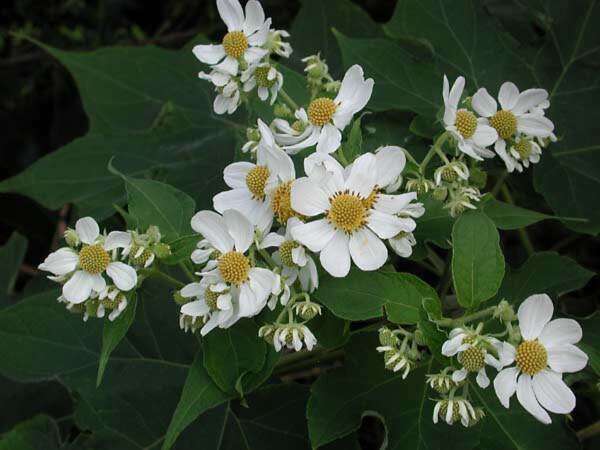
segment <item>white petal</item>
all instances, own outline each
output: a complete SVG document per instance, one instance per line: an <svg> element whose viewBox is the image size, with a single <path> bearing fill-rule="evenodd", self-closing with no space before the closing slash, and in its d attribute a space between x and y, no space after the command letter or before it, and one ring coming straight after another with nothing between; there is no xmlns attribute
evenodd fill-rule
<svg viewBox="0 0 600 450"><path fill-rule="evenodd" d="M64 297L69 303L80 304L89 298L94 284L94 276L81 270L74 273L72 277L64 284L62 292Z"/></svg>
<svg viewBox="0 0 600 450"><path fill-rule="evenodd" d="M96 275L92 275L93 280L92 290L93 290L98 293L99 293L103 292L106 288L106 280L99 274L94 274Z"/></svg>
<svg viewBox="0 0 600 450"><path fill-rule="evenodd" d="M220 320L220 315L217 311L217 313L213 313L210 318L205 324L200 331L202 336L204 336L218 326L219 326Z"/></svg>
<svg viewBox="0 0 600 450"><path fill-rule="evenodd" d="M546 348L550 348L556 346L564 344L574 344L580 341L582 337L582 329L578 322L572 319L562 318L555 319L546 324L539 336L539 340Z"/></svg>
<svg viewBox="0 0 600 450"><path fill-rule="evenodd" d="M59 276L68 274L76 269L79 259L78 254L70 248L64 247L48 255L43 262L37 267L41 270L47 271Z"/></svg>
<svg viewBox="0 0 600 450"><path fill-rule="evenodd" d="M490 117L497 112L497 104L495 100L488 92L485 88L481 88L472 96L472 107L480 116L485 117Z"/></svg>
<svg viewBox="0 0 600 450"><path fill-rule="evenodd" d="M338 229L320 253L320 261L324 269L330 274L335 277L343 277L347 275L350 269L350 256L348 240L348 236ZM299 228L298 226L294 231Z"/></svg>
<svg viewBox="0 0 600 450"><path fill-rule="evenodd" d="M509 408L510 399L517 389L517 376L519 375L519 371L515 366L501 370L495 378L493 383L496 394L501 403L505 408Z"/></svg>
<svg viewBox="0 0 600 450"><path fill-rule="evenodd" d="M226 25L229 31L241 30L243 25L244 20L244 16L242 8L238 0L217 0L217 7L220 15L223 21Z"/></svg>
<svg viewBox="0 0 600 450"><path fill-rule="evenodd" d="M93 244L99 235L99 227L97 223L93 218L89 217L85 217L80 219L76 223L76 232L81 241L86 244Z"/></svg>
<svg viewBox="0 0 600 450"><path fill-rule="evenodd" d="M185 298L199 297L204 291L204 288L201 283L197 282L193 282L186 285L180 290L180 295Z"/></svg>
<svg viewBox="0 0 600 450"><path fill-rule="evenodd" d="M454 371L452 374L452 380L456 383L458 383L462 381L467 377L468 373L468 371L464 368L462 368L462 369Z"/></svg>
<svg viewBox="0 0 600 450"><path fill-rule="evenodd" d="M226 253L232 250L234 246L234 242L227 230L226 224L221 216L214 212L205 210L195 214L191 220L191 227L209 241L211 245L222 253Z"/></svg>
<svg viewBox="0 0 600 450"><path fill-rule="evenodd" d="M379 194L375 206L377 210L391 214L396 214L402 212L409 204L409 203L417 198L416 191L407 193L396 195Z"/></svg>
<svg viewBox="0 0 600 450"><path fill-rule="evenodd" d="M547 294L537 294L529 297L519 306L518 313L519 325L522 335L525 340L532 340L538 338L545 325L549 322L552 316L554 308L551 300Z"/></svg>
<svg viewBox="0 0 600 450"><path fill-rule="evenodd" d="M369 196L375 187L377 180L377 168L376 159L374 155L370 153L366 153L357 158L352 165L349 177L346 182L346 187L352 192L365 198Z"/></svg>
<svg viewBox="0 0 600 450"><path fill-rule="evenodd" d="M465 84L465 77L459 76L455 81L449 93L448 100L448 105L456 110L457 107L463 92Z"/></svg>
<svg viewBox="0 0 600 450"><path fill-rule="evenodd" d="M322 213L331 207L327 194L318 185L308 178L302 178L297 180L292 184L290 197L292 209L306 216L314 216Z"/></svg>
<svg viewBox="0 0 600 450"><path fill-rule="evenodd" d="M519 98L519 90L515 84L511 82L506 82L501 85L498 96L498 99L502 109L507 110L512 110L516 103Z"/></svg>
<svg viewBox="0 0 600 450"><path fill-rule="evenodd" d="M107 275L111 278L117 287L118 288L123 291L128 291L135 287L137 283L137 274L135 270L130 266L124 263L120 262L111 262L108 266L106 270Z"/></svg>
<svg viewBox="0 0 600 450"><path fill-rule="evenodd" d="M335 99L336 103L340 103L340 106L334 115L334 120L338 126L342 129L347 125L353 114L359 111L365 107L371 97L374 83L373 79L364 79L363 69L358 65L354 65L349 68L344 76L338 94ZM338 120L335 119L338 115Z"/></svg>
<svg viewBox="0 0 600 450"><path fill-rule="evenodd" d="M517 128L519 132L532 136L539 137L549 137L554 129L553 123L547 118L538 114L526 114L519 117L517 121Z"/></svg>
<svg viewBox="0 0 600 450"><path fill-rule="evenodd" d="M257 47L263 46L266 42L268 38L271 24L271 18L267 18L261 25L257 31L248 37L248 43L250 46Z"/></svg>
<svg viewBox="0 0 600 450"><path fill-rule="evenodd" d="M264 302L272 292L276 282L277 282L277 276L269 270L264 268L257 268L255 267L250 270L249 274L250 286L255 294L259 304Z"/></svg>
<svg viewBox="0 0 600 450"><path fill-rule="evenodd" d="M576 402L575 396L569 387L563 381L561 375L548 370L545 370L533 376L532 384L535 395L541 406L551 412L559 414L568 414L575 408Z"/></svg>
<svg viewBox="0 0 600 450"><path fill-rule="evenodd" d="M258 1L254 0L250 0L246 3L245 10L245 20L243 26L243 31L246 36L248 36L253 33L261 27L265 21L265 15L263 9L261 5Z"/></svg>
<svg viewBox="0 0 600 450"><path fill-rule="evenodd" d="M384 265L387 259L388 253L386 246L373 232L368 229L363 228L354 232L350 238L349 245L350 253L354 262L361 270L368 271L375 270Z"/></svg>
<svg viewBox="0 0 600 450"><path fill-rule="evenodd" d="M113 231L109 233L103 246L105 250L109 251L113 250L117 248L123 248L128 247L131 243L131 234L128 232L117 231Z"/></svg>
<svg viewBox="0 0 600 450"><path fill-rule="evenodd" d="M484 367L478 371L476 378L477 383L480 387L486 389L489 385L490 381L487 375Z"/></svg>
<svg viewBox="0 0 600 450"><path fill-rule="evenodd" d="M444 342L442 346L441 353L445 356L454 356L457 352L465 336L464 332L459 334Z"/></svg>
<svg viewBox="0 0 600 450"><path fill-rule="evenodd" d="M277 233L271 232L273 233L270 233L262 240L260 244L260 248L278 247L285 241L285 237Z"/></svg>
<svg viewBox="0 0 600 450"><path fill-rule="evenodd" d="M221 310L230 310L232 307L231 294L227 293L228 294L223 294L218 296L217 301L217 307Z"/></svg>
<svg viewBox="0 0 600 450"><path fill-rule="evenodd" d="M316 148L317 152L330 154L334 152L340 147L341 141L341 134L340 130L333 125L329 123L324 125L319 136Z"/></svg>
<svg viewBox="0 0 600 450"><path fill-rule="evenodd" d="M235 244L235 248L238 252L245 253L253 242L254 232L254 226L238 211L231 209L225 211L223 214L223 219L230 235L233 239Z"/></svg>
<svg viewBox="0 0 600 450"><path fill-rule="evenodd" d="M380 187L386 187L398 178L404 169L406 162L406 157L402 148L397 146L384 146L375 151L377 174L377 185Z"/></svg>
<svg viewBox="0 0 600 450"><path fill-rule="evenodd" d="M570 373L580 371L587 365L588 357L582 350L575 346L570 344L562 344L564 345L555 346L547 349L548 357L548 365L555 371L561 373L567 372Z"/></svg>
<svg viewBox="0 0 600 450"><path fill-rule="evenodd" d="M518 115L522 114L531 109L543 103L547 100L548 96L548 92L543 89L528 89L520 94L518 99L515 105L512 109L513 113Z"/></svg>
<svg viewBox="0 0 600 450"><path fill-rule="evenodd" d="M260 60L268 53L266 49L259 48L257 47L251 47L246 50L244 54L244 58L247 62L248 64L252 64L256 63Z"/></svg>
<svg viewBox="0 0 600 450"><path fill-rule="evenodd" d="M332 239L336 231L329 223L326 219L321 219L316 221L297 226L291 231L293 238L307 247L314 252L320 252Z"/></svg>
<svg viewBox="0 0 600 450"><path fill-rule="evenodd" d="M498 138L497 132L494 128L487 125L483 125L479 124L476 129L475 133L471 138L475 144L481 147L486 147L494 143Z"/></svg>
<svg viewBox="0 0 600 450"><path fill-rule="evenodd" d="M254 293L250 287L249 283L245 283L240 286L239 303L239 313L240 317L250 317L254 316L257 312L257 306L258 302Z"/></svg>
<svg viewBox="0 0 600 450"><path fill-rule="evenodd" d="M268 200L264 201L253 198L251 193L246 189L237 188L232 190L219 193L213 197L213 207L219 212L224 212L229 209L233 209L239 211L243 215L253 224L263 231L270 228L273 216L273 212L271 208Z"/></svg>
<svg viewBox="0 0 600 450"><path fill-rule="evenodd" d="M224 49L222 45L196 45L192 50L197 59L204 63L212 65L216 64L220 61L225 57L225 53Z"/></svg>
<svg viewBox="0 0 600 450"><path fill-rule="evenodd" d="M548 414L540 405L535 397L532 385L532 381L530 376L526 374L521 374L518 380L517 387L517 397L522 406L539 421L545 424L550 424L551 420Z"/></svg>
<svg viewBox="0 0 600 450"><path fill-rule="evenodd" d="M181 313L192 317L203 316L209 313L209 308L204 301L200 300L184 304L181 308Z"/></svg>
<svg viewBox="0 0 600 450"><path fill-rule="evenodd" d="M249 162L236 162L228 165L224 170L224 180L227 185L232 188L247 188L246 179L249 171L253 169L256 165Z"/></svg>
<svg viewBox="0 0 600 450"><path fill-rule="evenodd" d="M368 222L368 227L382 239L391 239L404 229L404 224L402 220L396 216L376 210L372 210L369 215ZM409 232L413 230L405 230Z"/></svg>

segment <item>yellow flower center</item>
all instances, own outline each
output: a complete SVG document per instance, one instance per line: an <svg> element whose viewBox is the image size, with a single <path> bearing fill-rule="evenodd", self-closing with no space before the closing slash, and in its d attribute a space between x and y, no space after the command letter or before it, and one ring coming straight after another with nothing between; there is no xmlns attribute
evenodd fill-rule
<svg viewBox="0 0 600 450"><path fill-rule="evenodd" d="M263 199L265 195L265 187L270 174L269 169L265 166L256 166L247 173L246 178L246 184L248 189L253 196L257 199Z"/></svg>
<svg viewBox="0 0 600 450"><path fill-rule="evenodd" d="M216 292L211 291L209 286L205 289L204 296L206 305L208 306L211 311L214 311L218 309L217 302L218 298L220 294Z"/></svg>
<svg viewBox="0 0 600 450"><path fill-rule="evenodd" d="M364 200L356 195L347 193L339 193L329 200L331 206L327 214L327 218L334 226L334 227L347 233L352 233L364 225L367 217L367 210L364 204Z"/></svg>
<svg viewBox="0 0 600 450"><path fill-rule="evenodd" d="M99 274L105 271L110 262L110 257L108 253L101 245L96 244L83 247L79 254L79 266L85 271L91 274Z"/></svg>
<svg viewBox="0 0 600 450"><path fill-rule="evenodd" d="M456 422L461 418L460 413L460 408L458 402L454 401L452 405L452 422ZM441 406L439 412L439 417L443 418L444 421L448 410L448 406L449 404L448 400L444 400L444 401Z"/></svg>
<svg viewBox="0 0 600 450"><path fill-rule="evenodd" d="M302 121L298 120L297 120L292 123L291 128L295 131L299 133L303 132L304 131L306 127L304 123Z"/></svg>
<svg viewBox="0 0 600 450"><path fill-rule="evenodd" d="M538 340L533 340L531 341L524 341L517 347L515 360L517 366L522 372L530 375L534 375L544 369L547 365L547 352L543 345Z"/></svg>
<svg viewBox="0 0 600 450"><path fill-rule="evenodd" d="M379 188L376 186L367 198L363 199L363 203L364 207L368 210L372 209L372 208L376 202L379 194Z"/></svg>
<svg viewBox="0 0 600 450"><path fill-rule="evenodd" d="M459 109L456 114L455 125L458 131L463 137L463 138L467 139L473 136L476 130L477 126L477 118L472 112L465 109Z"/></svg>
<svg viewBox="0 0 600 450"><path fill-rule="evenodd" d="M504 110L500 110L493 115L489 120L490 125L495 128L499 136L503 139L507 139L515 134L517 127L517 119L511 111Z"/></svg>
<svg viewBox="0 0 600 450"><path fill-rule="evenodd" d="M479 347L471 346L461 353L458 358L460 362L465 369L470 372L477 372L484 367L484 359L485 355L483 351Z"/></svg>
<svg viewBox="0 0 600 450"><path fill-rule="evenodd" d="M294 211L291 206L291 189L292 181L288 181L278 186L273 193L271 204L272 209L281 225L286 225L288 218L295 217L301 218L304 217Z"/></svg>
<svg viewBox="0 0 600 450"><path fill-rule="evenodd" d="M240 285L248 279L248 275L250 268L250 262L248 258L241 253L236 251L231 251L219 257L218 264L219 271L222 277L225 282L236 285Z"/></svg>
<svg viewBox="0 0 600 450"><path fill-rule="evenodd" d="M270 66L259 66L255 71L254 75L258 86L263 87L269 88L273 86L276 82L276 78L270 80L268 77L269 72L271 68Z"/></svg>
<svg viewBox="0 0 600 450"><path fill-rule="evenodd" d="M322 126L330 122L334 113L335 113L337 106L333 100L329 98L324 97L320 97L312 101L308 107L307 113L311 123L317 126Z"/></svg>
<svg viewBox="0 0 600 450"><path fill-rule="evenodd" d="M145 248L140 255L136 257L137 253L139 252L140 248L137 244L133 244L130 250L129 257L129 261L135 265L144 266L145 264L152 255L151 251Z"/></svg>
<svg viewBox="0 0 600 450"><path fill-rule="evenodd" d="M300 246L300 244L293 240L289 240L282 243L279 250L280 252L281 259L284 264L289 267L295 267L296 265L294 261L293 262L292 250Z"/></svg>
<svg viewBox="0 0 600 450"><path fill-rule="evenodd" d="M526 139L522 139L516 143L514 147L517 152L522 160L526 160L530 157L532 149L532 142Z"/></svg>
<svg viewBox="0 0 600 450"><path fill-rule="evenodd" d="M233 31L226 34L223 39L222 43L225 53L229 56L233 58L238 59L242 56L248 47L248 41L246 37L243 32L239 31Z"/></svg>

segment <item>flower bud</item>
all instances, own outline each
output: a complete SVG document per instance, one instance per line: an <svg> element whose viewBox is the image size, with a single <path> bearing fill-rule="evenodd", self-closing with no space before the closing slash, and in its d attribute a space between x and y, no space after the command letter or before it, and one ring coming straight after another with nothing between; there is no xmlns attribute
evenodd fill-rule
<svg viewBox="0 0 600 450"><path fill-rule="evenodd" d="M294 114L292 110L286 104L278 103L274 106L274 115L279 118L288 119L294 118Z"/></svg>
<svg viewBox="0 0 600 450"><path fill-rule="evenodd" d="M320 315L322 311L321 312L321 307L319 304L309 301L305 301L297 303L293 306L295 313L304 320L309 320L313 319L316 315Z"/></svg>
<svg viewBox="0 0 600 450"><path fill-rule="evenodd" d="M159 243L154 246L153 251L157 258L162 259L167 257L171 255L171 250L169 245L164 243Z"/></svg>
<svg viewBox="0 0 600 450"><path fill-rule="evenodd" d="M439 187L433 190L433 198L437 200L442 202L447 198L448 194L448 189L444 187Z"/></svg>
<svg viewBox="0 0 600 450"><path fill-rule="evenodd" d="M68 246L72 248L76 247L80 245L80 240L75 230L71 228L67 228L67 229L64 233L64 238Z"/></svg>

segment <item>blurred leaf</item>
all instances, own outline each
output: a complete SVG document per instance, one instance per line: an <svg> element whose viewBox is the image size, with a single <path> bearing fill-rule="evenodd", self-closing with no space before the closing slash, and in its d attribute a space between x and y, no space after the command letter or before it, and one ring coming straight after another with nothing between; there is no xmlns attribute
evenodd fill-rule
<svg viewBox="0 0 600 450"><path fill-rule="evenodd" d="M171 253L168 257L161 259L161 263L168 265L175 265L181 262L186 262L190 260L190 255L196 248L197 243L201 240L201 236L197 234L186 235L169 242Z"/></svg>
<svg viewBox="0 0 600 450"><path fill-rule="evenodd" d="M322 313L311 320L308 326L315 336L319 345L326 348L336 348L344 345L348 340L350 336L349 330L350 326L349 322L341 319L333 315L330 311L323 307Z"/></svg>
<svg viewBox="0 0 600 450"><path fill-rule="evenodd" d="M443 343L447 340L447 334L439 329L437 325L431 321L442 319L442 307L440 299L436 297L434 298L427 298L423 299L422 306L420 310L420 318L418 324L418 328L421 332L424 340L426 344L429 348L433 357L443 365L447 365L451 362L448 358L442 355L441 351Z"/></svg>
<svg viewBox="0 0 600 450"><path fill-rule="evenodd" d="M0 247L0 308L8 303L9 297L12 295L14 286L27 249L28 243L27 239L14 231L4 246Z"/></svg>
<svg viewBox="0 0 600 450"><path fill-rule="evenodd" d="M0 441L0 450L58 450L60 447L60 437L58 428L56 424L49 416L39 415L31 419L21 423L16 426L10 431L4 435Z"/></svg>
<svg viewBox="0 0 600 450"><path fill-rule="evenodd" d="M417 227L414 233L416 239L419 245L423 245L427 242L431 242L440 247L445 248L449 247L448 241L450 241L452 229L455 220L449 215L448 210L443 208L444 204L429 195L419 197L418 201L424 203L425 211L424 215L417 219Z"/></svg>
<svg viewBox="0 0 600 450"><path fill-rule="evenodd" d="M588 355L589 359L588 363L592 368L596 374L600 376L600 349L598 345L600 341L600 313L596 312L590 317L580 321L583 331L583 336L582 341L577 345Z"/></svg>
<svg viewBox="0 0 600 450"><path fill-rule="evenodd" d="M344 149L344 154L348 161L351 162L358 156L363 153L363 137L361 127L361 117L357 117L359 118L355 119L350 130L346 144L343 149Z"/></svg>
<svg viewBox="0 0 600 450"><path fill-rule="evenodd" d="M456 221L452 231L452 243L453 247L452 260L452 273L455 290L459 304L466 308L476 308L479 304L495 295L499 288L505 272L505 262L499 243L499 235L493 222L482 213L477 211L471 211L462 214Z"/></svg>
<svg viewBox="0 0 600 450"><path fill-rule="evenodd" d="M499 201L488 195L480 204L480 209L491 219L492 219L498 228L504 230L513 230L523 228L545 219L552 219L553 216L533 211L511 204Z"/></svg>

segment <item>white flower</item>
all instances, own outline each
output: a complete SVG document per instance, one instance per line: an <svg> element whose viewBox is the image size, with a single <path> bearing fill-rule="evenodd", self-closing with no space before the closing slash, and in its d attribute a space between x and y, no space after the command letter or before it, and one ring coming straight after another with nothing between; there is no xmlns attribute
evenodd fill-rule
<svg viewBox="0 0 600 450"><path fill-rule="evenodd" d="M227 166L224 171L224 179L226 184L233 189L216 194L213 200L214 209L221 213L229 209L234 209L240 212L262 231L270 229L277 204L273 203L276 196L285 194L277 189L279 186L286 185L289 192L289 184L295 177L295 170L291 158L277 146L268 127L259 118L258 125L261 135L261 139L256 150L257 163L245 162L236 162Z"/></svg>
<svg viewBox="0 0 600 450"><path fill-rule="evenodd" d="M280 56L287 58L292 54L293 50L291 46L288 42L284 42L282 38L289 38L290 34L285 30L281 30L271 29L268 36L267 40L266 47L270 51Z"/></svg>
<svg viewBox="0 0 600 450"><path fill-rule="evenodd" d="M315 145L318 152L332 153L338 149L341 143L341 132L350 122L355 114L364 108L371 96L374 82L372 78L365 80L362 68L355 64L345 73L339 92L334 99L323 97L316 98L309 105L307 110L301 108L294 113L300 123L295 128L282 120L274 120L276 131L275 137L287 152L293 153Z"/></svg>
<svg viewBox="0 0 600 450"><path fill-rule="evenodd" d="M478 420L478 416L475 410L469 401L460 397L455 397L450 399L445 399L437 401L433 412L433 422L437 424L440 418L450 425L460 420L463 426L467 427L471 423Z"/></svg>
<svg viewBox="0 0 600 450"><path fill-rule="evenodd" d="M457 160L453 161L440 167L435 170L434 175L434 179L437 186L441 185L442 181L448 182L452 182L458 179L461 179L465 181L469 180L470 172L466 164Z"/></svg>
<svg viewBox="0 0 600 450"><path fill-rule="evenodd" d="M588 359L587 355L573 344L579 342L582 336L582 329L575 320L562 318L551 320L554 309L551 299L545 293L528 297L520 306L517 313L522 340L516 349L511 344L504 342L501 348L500 359L504 366L515 362L515 366L503 369L494 380L494 388L501 403L508 409L510 399L515 392L521 405L538 420L546 424L551 423L551 419L546 410L559 414L567 414L574 409L576 401L574 394L562 379L562 373L570 373L580 371L586 366Z"/></svg>
<svg viewBox="0 0 600 450"><path fill-rule="evenodd" d="M216 86L214 90L218 93L213 103L213 108L216 114L223 114L226 112L229 114L233 114L241 103L241 99L238 81L231 79L222 87ZM201 78L206 78L201 75Z"/></svg>
<svg viewBox="0 0 600 450"><path fill-rule="evenodd" d="M412 253L412 249L416 244L417 242L412 232L400 232L395 236L388 240L389 244L397 255L405 258L409 258Z"/></svg>
<svg viewBox="0 0 600 450"><path fill-rule="evenodd" d="M92 292L101 293L106 287L106 281L102 275L106 273L113 281L117 288L123 291L129 291L137 285L137 273L132 267L122 262L114 261L109 252L121 248L127 247L131 241L131 234L127 232L112 231L108 236L101 236L97 222L92 217L86 217L78 220L75 229L79 240L83 245L78 251L70 248L64 247L50 254L43 263L39 265L39 269L51 272L63 281L68 279L63 287L62 293L66 301L76 304L82 303L92 296Z"/></svg>
<svg viewBox="0 0 600 450"><path fill-rule="evenodd" d="M464 89L465 81L464 77L458 77L450 90L448 79L444 75L443 86L443 98L445 107L443 120L445 125L445 129L453 135L456 139L459 150L477 160L481 160L485 157L493 157L494 153L485 148L495 142L498 137L496 130L491 127L487 124L485 119L479 119L470 111L464 108L459 109L458 106Z"/></svg>
<svg viewBox="0 0 600 450"><path fill-rule="evenodd" d="M485 118L485 122L494 128L497 132L494 149L507 162L503 156L506 155L506 140L513 138L519 133L530 137L545 138L550 137L554 129L553 123L537 110L530 111L546 101L548 97L547 91L543 89L529 89L520 93L515 84L511 82L504 82L500 88L498 98L501 107L498 111L498 105L495 99L489 94L485 88L480 88L474 95L472 99L472 107L480 115Z"/></svg>
<svg viewBox="0 0 600 450"><path fill-rule="evenodd" d="M542 151L540 145L532 139L522 136L517 136L507 152L502 146L498 152L499 155L505 163L508 172L512 173L515 169L519 172L523 172L523 168L528 168L530 164L534 164L539 162Z"/></svg>
<svg viewBox="0 0 600 450"><path fill-rule="evenodd" d="M311 351L317 342L316 338L307 326L300 324L279 325L273 334L273 344L276 350L279 351L283 348L293 349L297 351L301 350L304 345L307 350Z"/></svg>
<svg viewBox="0 0 600 450"><path fill-rule="evenodd" d="M241 213L235 210L225 210L222 216L212 211L200 211L192 218L191 225L194 230L202 235L220 254L219 258L212 264L208 264L201 274L206 284L226 287L230 293L232 302L238 310L239 317L250 317L259 313L265 305L270 295L279 289L279 277L268 269L253 266L251 260L245 254L253 242L254 236L254 227ZM220 288L217 292L223 292Z"/></svg>
<svg viewBox="0 0 600 450"><path fill-rule="evenodd" d="M324 176L317 176L312 173L309 177L298 179L293 183L291 191L291 203L294 210L306 217L325 216L317 220L296 226L292 230L293 238L314 252L320 252L320 261L324 269L335 277L345 277L349 272L351 258L361 270L376 270L384 264L388 255L387 248L381 240L392 238L402 231L412 232L416 226L413 219L398 216L417 195L414 193L391 195L380 193L377 186L385 186L402 172L405 160L402 150L396 146L396 158L380 157L371 153L364 154L355 160L346 177L340 166L330 165L326 170Z"/></svg>
<svg viewBox="0 0 600 450"><path fill-rule="evenodd" d="M500 345L499 341L495 338L484 335L480 335L477 331L465 328L456 328L450 331L449 340L445 341L442 347L442 354L449 357L453 356L457 356L458 362L462 365L461 369L453 372L452 379L455 383L459 383L465 379L470 372L477 372L476 380L480 387L485 388L489 386L490 381L486 374L485 365L490 365L498 370L501 368L501 363L488 351L492 349L497 349Z"/></svg>
<svg viewBox="0 0 600 450"><path fill-rule="evenodd" d="M211 245L209 241L205 239L201 239L197 244L195 249L191 255L191 259L194 264L201 265L205 264L214 256L218 254L218 251Z"/></svg>
<svg viewBox="0 0 600 450"><path fill-rule="evenodd" d="M211 65L213 70L209 75L205 75L201 77L209 79L217 86L224 86L229 82L230 78L237 75L240 67L240 60L249 65L257 63L269 52L261 47L266 43L272 19L266 19L261 4L255 0L248 0L244 12L238 0L216 0L217 6L220 15L228 30L220 45L196 45L193 49L193 53L201 62Z"/></svg>
<svg viewBox="0 0 600 450"><path fill-rule="evenodd" d="M279 91L283 85L283 76L276 68L268 63L262 63L255 66L251 66L243 72L241 79L243 83L243 88L244 92L249 92L257 87L258 96L262 101L266 101L271 96L270 104L273 105L277 97Z"/></svg>

